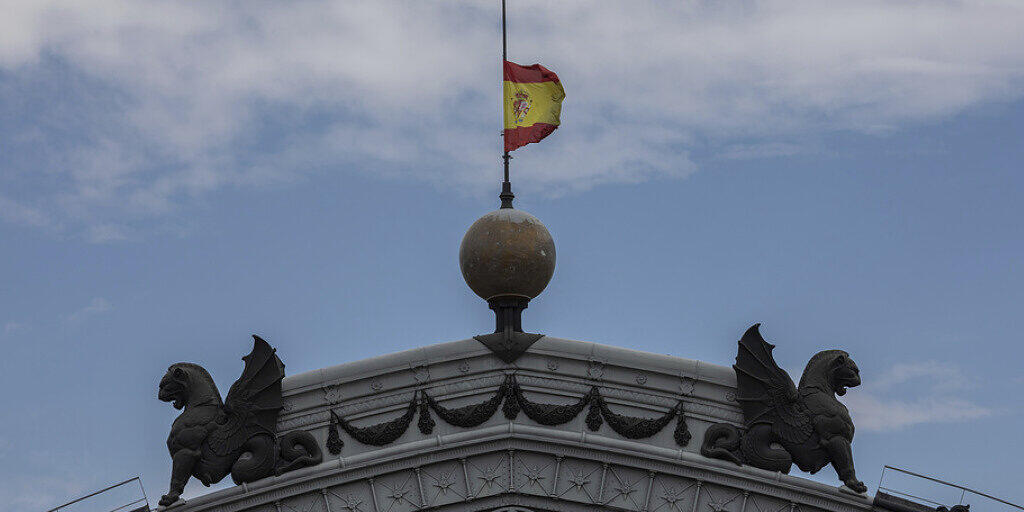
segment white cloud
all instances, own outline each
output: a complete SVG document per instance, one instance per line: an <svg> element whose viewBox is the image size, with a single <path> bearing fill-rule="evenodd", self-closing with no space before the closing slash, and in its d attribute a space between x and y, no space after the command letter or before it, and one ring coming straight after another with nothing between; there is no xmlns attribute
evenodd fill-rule
<svg viewBox="0 0 1024 512"><path fill-rule="evenodd" d="M91 300L89 304L75 312L67 316L67 320L72 321L78 321L93 316L108 312L112 309L112 303L101 297L96 297Z"/></svg>
<svg viewBox="0 0 1024 512"><path fill-rule="evenodd" d="M887 431L896 430L918 424L960 422L986 417L993 414L992 410L963 399L955 398L931 397L910 401L894 400L869 394L863 393L856 396L850 396L845 402L853 412L858 429L870 431Z"/></svg>
<svg viewBox="0 0 1024 512"><path fill-rule="evenodd" d="M959 391L969 388L972 384L965 374L955 365L931 361L911 363L898 363L880 376L866 378L864 386L846 395L843 400L850 410L858 429L870 431L887 431L896 430L919 424L961 422L986 417L995 413L992 409L953 394Z"/></svg>
<svg viewBox="0 0 1024 512"><path fill-rule="evenodd" d="M0 198L0 219L37 227L81 230L95 242L122 238L134 222L168 215L186 201L223 188L285 182L328 169L348 168L395 177L412 177L472 191L494 186L498 175L498 15L495 5L476 2L363 2L217 3L99 0L85 4L52 0L13 3L0 21L0 86L0 102L23 96L45 84L76 100L30 109L6 128L20 134L13 149L27 152L42 144L51 155L4 171L10 181L48 179L46 187L26 187L17 200ZM887 131L949 115L982 103L1017 99L1024 90L1024 3L1005 1L787 1L658 3L610 2L546 2L525 0L510 5L510 59L525 63L540 61L560 74L567 91L562 128L542 144L520 151L514 164L518 189L559 194L603 184L682 177L697 169L689 154L697 146L726 158L761 158L794 154L801 136L824 130ZM81 140L65 142L69 125Z"/></svg>
<svg viewBox="0 0 1024 512"><path fill-rule="evenodd" d="M886 389L915 380L926 380L935 389L941 391L952 391L965 389L973 386L969 377L962 372L960 368L953 364L935 361L923 361L911 363L898 363L892 366L889 370L873 380L872 387L879 389Z"/></svg>

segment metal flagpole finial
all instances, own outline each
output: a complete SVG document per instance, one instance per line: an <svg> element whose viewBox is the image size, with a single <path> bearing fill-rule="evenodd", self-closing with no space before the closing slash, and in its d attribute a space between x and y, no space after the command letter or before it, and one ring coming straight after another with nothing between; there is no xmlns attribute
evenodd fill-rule
<svg viewBox="0 0 1024 512"><path fill-rule="evenodd" d="M512 192L508 174L509 160L512 158L507 151L503 156L505 173L505 178L502 184L502 190L499 196L501 203L500 209L512 209L513 207L512 202L515 196Z"/></svg>

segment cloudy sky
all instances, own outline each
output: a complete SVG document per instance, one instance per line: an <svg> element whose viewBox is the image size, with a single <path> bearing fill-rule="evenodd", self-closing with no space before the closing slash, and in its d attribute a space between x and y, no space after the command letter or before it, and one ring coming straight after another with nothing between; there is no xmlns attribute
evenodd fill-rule
<svg viewBox="0 0 1024 512"><path fill-rule="evenodd" d="M175 411L155 399L156 383L171 361L204 363L224 390L236 376L253 331L270 339L292 373L487 331L490 312L463 284L456 262L458 242L472 220L496 206L500 168L500 38L498 2L221 2L0 0L0 345L4 406L0 408L0 500L20 511L36 511L138 473L152 496L165 492L169 463L163 442ZM1022 364L1024 217L1024 3L1016 1L550 2L510 0L509 57L522 64L542 63L559 74L566 90L561 128L545 141L516 151L512 172L518 206L542 217L555 237L560 257L553 283L526 313L527 330L730 364L739 334L757 321L792 374L818 349L844 347L859 362L866 383L844 397L859 427L854 447L861 478L874 486L883 464L902 465L1023 502L1014 461L1023 457Z"/></svg>

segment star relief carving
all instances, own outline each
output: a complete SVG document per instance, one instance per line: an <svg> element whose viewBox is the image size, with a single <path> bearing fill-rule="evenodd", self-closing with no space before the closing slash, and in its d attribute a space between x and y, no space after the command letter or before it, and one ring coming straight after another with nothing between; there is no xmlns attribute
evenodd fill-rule
<svg viewBox="0 0 1024 512"><path fill-rule="evenodd" d="M402 488L400 489L395 489L387 496L396 501L403 499L405 495L409 492L408 489Z"/></svg>
<svg viewBox="0 0 1024 512"><path fill-rule="evenodd" d="M660 496L661 499L667 502L670 508L677 510L681 510L678 503L683 500L683 493L684 491L674 487L665 487L663 492Z"/></svg>
<svg viewBox="0 0 1024 512"><path fill-rule="evenodd" d="M452 488L456 481L453 471L441 474L432 485L437 488L440 495L447 495L447 492L454 490Z"/></svg>
<svg viewBox="0 0 1024 512"><path fill-rule="evenodd" d="M535 486L543 488L543 487L540 481L547 478L541 474L542 470L538 468L534 468L527 466L525 466L526 471L524 476L527 478L529 486Z"/></svg>
<svg viewBox="0 0 1024 512"><path fill-rule="evenodd" d="M588 477L582 470L577 470L573 469L569 478L570 487L582 491L586 485L590 483L591 480Z"/></svg>
<svg viewBox="0 0 1024 512"><path fill-rule="evenodd" d="M722 512L726 511L726 506L742 494L737 494L726 500L718 499L710 489L706 489L708 496L708 506L712 512Z"/></svg>
<svg viewBox="0 0 1024 512"><path fill-rule="evenodd" d="M362 500L351 494L349 494L342 498L341 497L342 502L341 507L346 510L350 512L362 512L360 505L362 504Z"/></svg>
<svg viewBox="0 0 1024 512"><path fill-rule="evenodd" d="M481 491L485 486L489 491L492 487L492 485L496 484L497 479L501 476L497 466L494 466L483 471L481 476L476 477L484 482L481 487Z"/></svg>
<svg viewBox="0 0 1024 512"><path fill-rule="evenodd" d="M721 503L712 501L708 503L708 505L712 511L717 512L724 512L726 503Z"/></svg>
<svg viewBox="0 0 1024 512"><path fill-rule="evenodd" d="M405 497L411 490L407 487L408 481L404 482L405 483L398 484L393 487L383 483L381 484L390 491L385 495L396 503L403 500L410 501Z"/></svg>
<svg viewBox="0 0 1024 512"><path fill-rule="evenodd" d="M624 483L614 487L614 489L618 494L620 496L627 498L633 493L637 491L636 484L634 483Z"/></svg>

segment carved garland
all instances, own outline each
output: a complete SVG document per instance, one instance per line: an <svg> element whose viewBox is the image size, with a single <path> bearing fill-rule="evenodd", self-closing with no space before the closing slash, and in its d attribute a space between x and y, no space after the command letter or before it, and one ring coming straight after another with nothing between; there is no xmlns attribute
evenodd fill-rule
<svg viewBox="0 0 1024 512"><path fill-rule="evenodd" d="M332 409L332 431L329 435L329 441L338 441L327 443L337 449L336 453L330 445L328 448L333 455L339 453L343 443L337 433L335 424L339 426L353 438L361 443L376 446L382 446L390 443L399 438L407 429L417 411L417 396L416 392L408 405L404 414L396 419L364 427L357 427L352 425L346 420L340 417Z"/></svg>
<svg viewBox="0 0 1024 512"><path fill-rule="evenodd" d="M454 408L444 407L422 389L414 393L404 414L396 419L364 427L355 427L332 410L327 442L328 451L335 455L340 454L344 444L338 432L339 427L360 443L376 446L383 446L396 440L407 430L414 416L418 413L417 427L423 435L431 434L436 424L430 414L431 410L442 420L451 425L464 428L476 427L490 419L502 405L503 415L513 421L521 411L530 419L542 425L553 426L564 424L572 420L590 405L585 421L590 431L597 431L605 421L613 431L629 439L639 439L651 437L659 432L675 418L677 422L673 437L677 445L685 446L690 442L691 435L686 424L682 401L657 418L633 417L612 412L596 385L573 404L547 404L531 401L526 397L514 376L510 375L504 381L492 397L482 402Z"/></svg>

